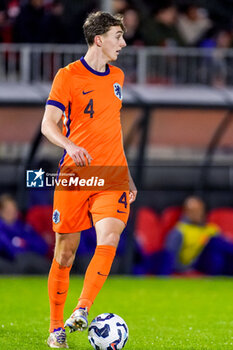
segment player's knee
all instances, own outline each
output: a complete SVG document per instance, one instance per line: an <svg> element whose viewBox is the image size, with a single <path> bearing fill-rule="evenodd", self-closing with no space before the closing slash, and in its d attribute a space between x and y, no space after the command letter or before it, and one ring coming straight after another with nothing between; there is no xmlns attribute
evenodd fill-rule
<svg viewBox="0 0 233 350"><path fill-rule="evenodd" d="M101 235L101 237L99 237L98 242L99 245L110 245L116 247L117 247L119 242L121 233L111 232L106 232Z"/></svg>
<svg viewBox="0 0 233 350"><path fill-rule="evenodd" d="M64 266L68 267L72 265L75 257L75 252L71 249L68 250L59 252L58 251L55 257L56 261L62 266Z"/></svg>

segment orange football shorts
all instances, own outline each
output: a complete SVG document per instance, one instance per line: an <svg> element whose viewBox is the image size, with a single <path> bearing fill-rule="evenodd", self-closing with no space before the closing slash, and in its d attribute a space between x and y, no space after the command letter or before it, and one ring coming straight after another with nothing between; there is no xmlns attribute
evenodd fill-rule
<svg viewBox="0 0 233 350"><path fill-rule="evenodd" d="M53 217L52 216L53 224L53 231L60 233L73 233L88 229L94 225L98 221L104 218L111 217L122 220L126 225L128 218L130 209L129 198L129 191L100 191L96 192L86 191L63 191L55 190L54 194Z"/></svg>

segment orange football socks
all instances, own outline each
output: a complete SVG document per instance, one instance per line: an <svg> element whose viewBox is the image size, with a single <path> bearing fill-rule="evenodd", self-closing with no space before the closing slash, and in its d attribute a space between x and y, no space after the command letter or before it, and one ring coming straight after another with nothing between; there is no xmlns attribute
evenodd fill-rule
<svg viewBox="0 0 233 350"><path fill-rule="evenodd" d="M109 274L116 252L116 248L112 246L104 245L97 246L93 257L87 269L85 276L83 288L77 306L74 310L79 308L83 308L87 307L88 311L93 303L97 295L101 289L103 285Z"/></svg>
<svg viewBox="0 0 233 350"><path fill-rule="evenodd" d="M64 327L63 316L64 307L68 291L69 283L69 277L71 266L69 267L61 266L54 258L53 260L49 274L48 283L48 289L50 305L50 332L53 332L55 328Z"/></svg>

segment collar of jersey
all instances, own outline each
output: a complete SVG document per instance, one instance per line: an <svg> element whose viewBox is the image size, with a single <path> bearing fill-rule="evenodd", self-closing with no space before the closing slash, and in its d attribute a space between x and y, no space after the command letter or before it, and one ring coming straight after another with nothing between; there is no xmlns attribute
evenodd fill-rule
<svg viewBox="0 0 233 350"><path fill-rule="evenodd" d="M104 72L99 72L90 67L85 60L84 57L81 57L80 62L81 60L81 62L84 66L87 69L92 73L99 76L105 76L109 74L110 73L110 69L108 63L106 66L106 71Z"/></svg>

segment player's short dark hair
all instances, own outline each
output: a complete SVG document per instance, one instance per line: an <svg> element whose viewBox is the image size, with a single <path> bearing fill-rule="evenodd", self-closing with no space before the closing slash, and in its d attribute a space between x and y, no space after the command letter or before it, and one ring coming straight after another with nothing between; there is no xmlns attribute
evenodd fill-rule
<svg viewBox="0 0 233 350"><path fill-rule="evenodd" d="M97 35L101 35L107 33L112 26L120 26L124 33L125 31L125 27L123 23L123 16L120 14L115 15L111 15L111 14L106 12L98 11L99 12L94 12L89 14L84 23L83 28L85 38L88 45L93 45L95 36Z"/></svg>

